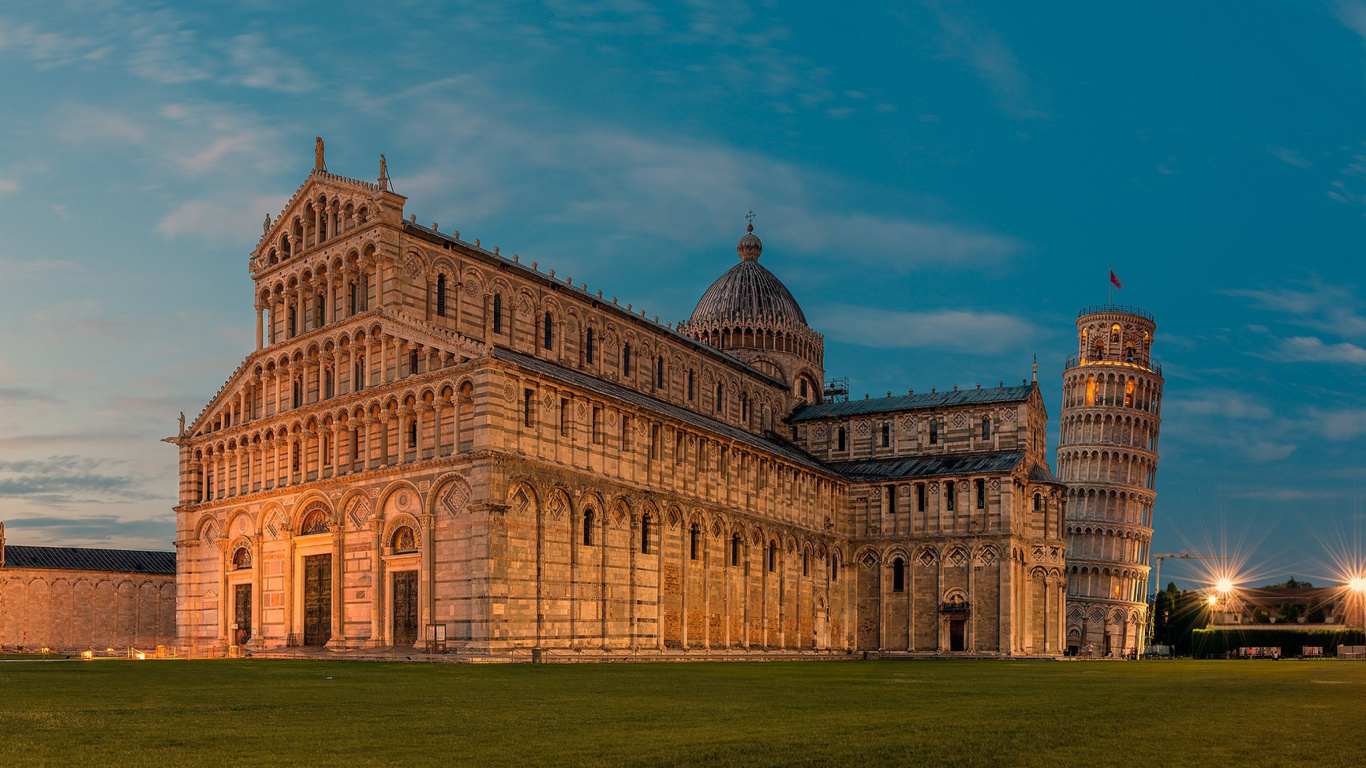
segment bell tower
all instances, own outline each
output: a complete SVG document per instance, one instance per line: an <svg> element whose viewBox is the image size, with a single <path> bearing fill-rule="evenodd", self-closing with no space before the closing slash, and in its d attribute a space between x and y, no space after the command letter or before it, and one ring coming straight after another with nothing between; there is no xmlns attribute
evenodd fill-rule
<svg viewBox="0 0 1366 768"><path fill-rule="evenodd" d="M1151 541L1163 377L1161 367L1150 357L1156 322L1151 314L1133 307L1102 305L1082 309L1077 319L1078 349L1065 364L1058 455L1059 477L1067 486L1068 581L1067 642L1071 652L1101 656L1120 656L1135 650L1141 653L1146 643L1148 556Z"/></svg>

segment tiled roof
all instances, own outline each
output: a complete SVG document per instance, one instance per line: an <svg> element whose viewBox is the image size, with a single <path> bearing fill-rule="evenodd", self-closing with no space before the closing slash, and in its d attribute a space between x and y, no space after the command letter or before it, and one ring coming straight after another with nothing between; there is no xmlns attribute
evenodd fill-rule
<svg viewBox="0 0 1366 768"><path fill-rule="evenodd" d="M886 412L894 412L951 406L1026 401L1033 390L1032 384L1019 386L963 390L826 403L807 406L799 410L789 419L793 422L827 418Z"/></svg>
<svg viewBox="0 0 1366 768"><path fill-rule="evenodd" d="M5 545L5 568L25 568L94 571L108 571L172 575L176 573L176 554L170 551L156 551L12 545Z"/></svg>
<svg viewBox="0 0 1366 768"><path fill-rule="evenodd" d="M622 386L589 376L553 363L502 348L494 348L493 357L507 361L541 374L596 393L632 404L691 425L701 430L762 450L777 454L797 464L829 473L829 468L791 444L777 439L758 436L747 431Z"/></svg>
<svg viewBox="0 0 1366 768"><path fill-rule="evenodd" d="M913 457L865 460L829 463L829 467L852 481L867 481L920 478L974 474L1006 473L1014 470L1025 457L1024 451L947 455L931 457Z"/></svg>

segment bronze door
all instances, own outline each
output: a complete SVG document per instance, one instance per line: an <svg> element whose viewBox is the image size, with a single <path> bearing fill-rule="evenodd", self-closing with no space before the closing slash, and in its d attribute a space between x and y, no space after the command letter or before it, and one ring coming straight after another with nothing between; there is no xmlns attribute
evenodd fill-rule
<svg viewBox="0 0 1366 768"><path fill-rule="evenodd" d="M324 554L304 557L304 646L324 646L331 638L332 602L332 554Z"/></svg>
<svg viewBox="0 0 1366 768"><path fill-rule="evenodd" d="M417 642L418 623L417 571L402 571L393 573L392 605L393 609L393 645L413 645Z"/></svg>
<svg viewBox="0 0 1366 768"><path fill-rule="evenodd" d="M234 645L245 645L251 637L252 610L251 606L252 584L240 584L235 586L235 604L234 621L236 628L234 635Z"/></svg>

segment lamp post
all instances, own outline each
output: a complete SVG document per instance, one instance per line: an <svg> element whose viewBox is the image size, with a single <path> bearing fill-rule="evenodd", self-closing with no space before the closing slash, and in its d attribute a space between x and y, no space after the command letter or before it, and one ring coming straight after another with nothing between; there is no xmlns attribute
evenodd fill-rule
<svg viewBox="0 0 1366 768"><path fill-rule="evenodd" d="M1203 555L1187 553L1151 553L1150 558L1156 562L1155 568L1150 570L1149 575L1152 580L1152 584L1157 586L1159 591L1161 590L1160 579L1160 572L1161 564L1164 559L1227 560L1224 556ZM1147 638L1151 645L1155 628L1155 619L1156 599L1154 595L1153 603L1148 606ZM1220 584L1227 583L1228 587L1227 591L1232 589L1232 582L1226 578L1220 580ZM1145 602L1147 598L1147 586L1145 583Z"/></svg>

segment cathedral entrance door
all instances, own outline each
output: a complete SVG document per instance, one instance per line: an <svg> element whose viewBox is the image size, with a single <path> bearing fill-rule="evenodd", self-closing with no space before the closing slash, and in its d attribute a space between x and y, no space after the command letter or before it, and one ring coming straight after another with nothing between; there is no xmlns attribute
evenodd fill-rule
<svg viewBox="0 0 1366 768"><path fill-rule="evenodd" d="M252 615L251 604L252 584L240 584L235 586L234 599L235 604L234 621L237 627L234 636L234 644L241 646L246 644L251 637Z"/></svg>
<svg viewBox="0 0 1366 768"><path fill-rule="evenodd" d="M965 620L960 618L957 618L949 620L950 652L961 652L966 650L965 639Z"/></svg>
<svg viewBox="0 0 1366 768"><path fill-rule="evenodd" d="M323 554L304 557L304 646L323 646L330 640L332 613L332 554Z"/></svg>
<svg viewBox="0 0 1366 768"><path fill-rule="evenodd" d="M392 603L393 609L393 644L398 646L415 644L417 640L418 622L417 571L401 571L393 573Z"/></svg>

